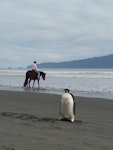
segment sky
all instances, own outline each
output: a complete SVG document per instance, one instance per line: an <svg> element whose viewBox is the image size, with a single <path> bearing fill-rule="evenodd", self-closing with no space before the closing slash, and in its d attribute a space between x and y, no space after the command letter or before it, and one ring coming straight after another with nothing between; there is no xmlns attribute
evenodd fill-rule
<svg viewBox="0 0 113 150"><path fill-rule="evenodd" d="M0 0L0 68L15 67L25 67L30 65L35 59L37 63L50 62L58 62L74 60L79 60L88 58L97 57L113 54L113 0L18 0L20 1L12 0Z"/></svg>

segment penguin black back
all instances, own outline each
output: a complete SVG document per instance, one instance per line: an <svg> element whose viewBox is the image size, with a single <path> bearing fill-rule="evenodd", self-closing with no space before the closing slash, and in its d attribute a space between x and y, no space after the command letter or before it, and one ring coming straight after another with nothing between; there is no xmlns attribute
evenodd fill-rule
<svg viewBox="0 0 113 150"><path fill-rule="evenodd" d="M69 89L64 89L65 93L69 93L72 97L74 104L74 115L75 113L75 108L76 104L74 95L73 95Z"/></svg>

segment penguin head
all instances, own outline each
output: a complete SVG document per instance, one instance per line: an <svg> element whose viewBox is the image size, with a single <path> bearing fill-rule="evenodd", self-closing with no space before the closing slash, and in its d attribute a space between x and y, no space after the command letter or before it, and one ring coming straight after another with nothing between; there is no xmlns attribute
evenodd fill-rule
<svg viewBox="0 0 113 150"><path fill-rule="evenodd" d="M70 90L68 89L64 89L65 94L66 93L70 93Z"/></svg>

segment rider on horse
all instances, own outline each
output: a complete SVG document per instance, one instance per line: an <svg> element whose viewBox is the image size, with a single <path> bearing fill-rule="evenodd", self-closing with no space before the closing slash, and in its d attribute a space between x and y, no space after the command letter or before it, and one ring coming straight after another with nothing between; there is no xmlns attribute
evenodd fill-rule
<svg viewBox="0 0 113 150"><path fill-rule="evenodd" d="M37 66L37 62L35 60L32 64L31 68L33 68L31 69L37 73L37 78L39 79L40 78L40 74L39 70Z"/></svg>

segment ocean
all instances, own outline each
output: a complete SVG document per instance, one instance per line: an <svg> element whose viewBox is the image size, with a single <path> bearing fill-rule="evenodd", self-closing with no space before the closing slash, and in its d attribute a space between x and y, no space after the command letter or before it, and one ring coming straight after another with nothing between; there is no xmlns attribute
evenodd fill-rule
<svg viewBox="0 0 113 150"><path fill-rule="evenodd" d="M27 69L0 69L0 90L4 90L23 91L33 92L48 93L57 94L61 95L64 91L65 88L69 88L73 94L73 95L78 96L93 97L102 98L113 99L113 69L46 69L42 68L44 69L40 69L40 71L44 71L46 74L46 79L45 81L41 79L40 82L40 89L38 89L38 85L36 80L34 89L30 88L32 89L29 90L23 87L23 84L25 80L25 75L27 71ZM31 87L33 82L33 80L31 83Z"/></svg>

